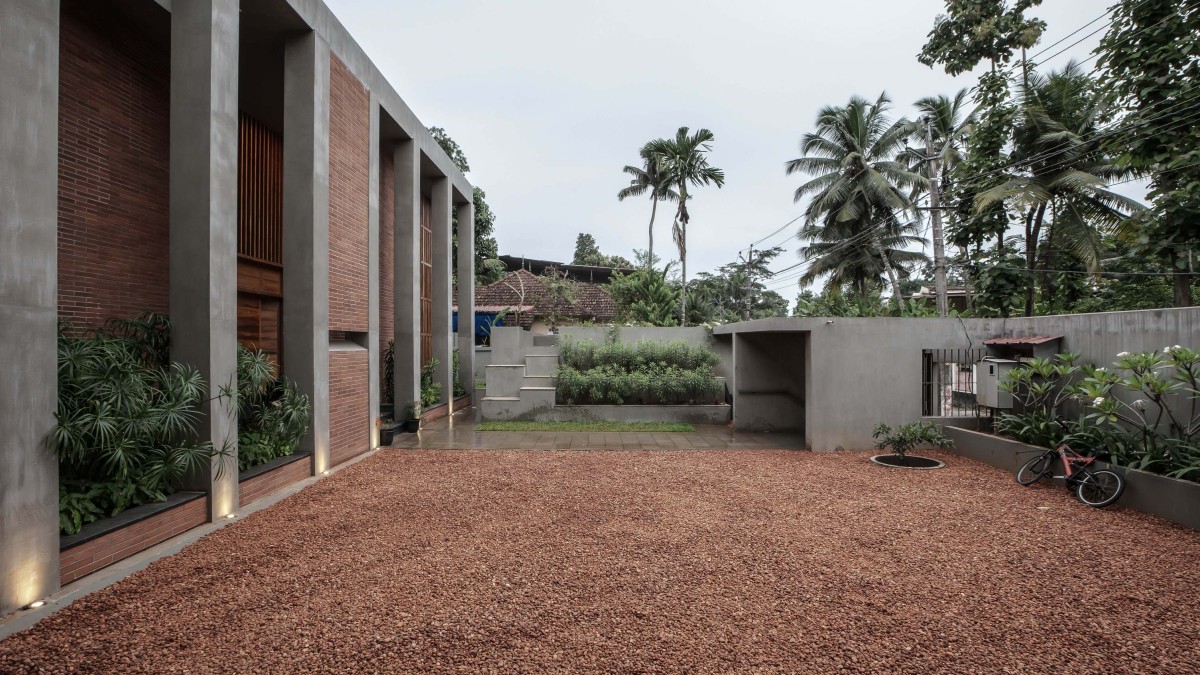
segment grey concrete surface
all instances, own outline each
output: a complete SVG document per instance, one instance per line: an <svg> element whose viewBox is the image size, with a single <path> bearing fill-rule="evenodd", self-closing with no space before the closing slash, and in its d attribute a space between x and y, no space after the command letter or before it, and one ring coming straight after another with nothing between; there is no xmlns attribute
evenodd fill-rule
<svg viewBox="0 0 1200 675"><path fill-rule="evenodd" d="M378 448L379 430L374 421L380 417L381 392L380 313L379 307L380 293L380 239L379 235L380 221L380 110L377 96L372 92L369 103L370 110L368 193L368 369L369 383L368 387L369 409L364 414L368 416L370 448Z"/></svg>
<svg viewBox="0 0 1200 675"><path fill-rule="evenodd" d="M169 304L172 321L172 359L196 366L214 395L221 386L236 386L236 284L239 0L197 0L176 5L171 15ZM191 486L209 491L210 521L238 508L236 412L232 400L214 396L203 407L199 438L230 452L215 458L206 475L194 477Z"/></svg>
<svg viewBox="0 0 1200 675"><path fill-rule="evenodd" d="M625 343L634 344L641 341L683 341L692 344L707 344L710 340L709 332L703 327L621 327L619 330L620 340ZM577 340L590 340L597 343L607 342L609 330L606 326L563 326L559 332L560 337L569 336Z"/></svg>
<svg viewBox="0 0 1200 675"><path fill-rule="evenodd" d="M457 288L458 292L457 301L459 321L457 346L460 360L459 376L461 385L465 391L474 392L476 360L474 314L475 267L474 262L474 207L473 200L458 204L456 215L456 233L458 244Z"/></svg>
<svg viewBox="0 0 1200 675"><path fill-rule="evenodd" d="M54 423L57 395L56 327L57 323L57 179L59 48L59 0L8 0L0 3L0 105L0 350L5 358L0 380L0 617L54 592L58 587L58 465L55 453L42 442Z"/></svg>
<svg viewBox="0 0 1200 675"><path fill-rule="evenodd" d="M329 355L328 275L329 203L329 47L315 32L291 37L285 45L284 74L284 136L283 347L287 363L287 374L312 401L313 417L309 432L301 443L301 449L312 453L314 476L329 467Z"/></svg>
<svg viewBox="0 0 1200 675"><path fill-rule="evenodd" d="M733 375L735 404L733 414L734 427L740 431L804 433L806 413L806 358L809 341L808 333L747 333L734 335L733 346L734 362Z"/></svg>
<svg viewBox="0 0 1200 675"><path fill-rule="evenodd" d="M432 247L433 251L432 264L433 277L432 320L433 345L432 356L439 362L434 379L442 384L441 402L453 402L452 325L453 254L452 245L452 207L450 181L444 178L434 180L432 186Z"/></svg>
<svg viewBox="0 0 1200 675"><path fill-rule="evenodd" d="M474 348L474 356L473 373L474 381L471 388L474 388L474 383L486 379L486 367L492 363L492 348L479 346Z"/></svg>
<svg viewBox="0 0 1200 675"><path fill-rule="evenodd" d="M412 141L398 144L394 152L394 286L394 343L395 347L394 388L397 409L402 411L404 404L420 398L420 266L419 261L421 226L421 196L420 147Z"/></svg>
<svg viewBox="0 0 1200 675"><path fill-rule="evenodd" d="M427 128L417 117L322 0L286 0L301 20L311 27L367 89L377 96L381 107L400 127L405 137L412 140L416 152L431 161L431 175L449 177L455 202L472 201L472 188L470 184L428 132Z"/></svg>

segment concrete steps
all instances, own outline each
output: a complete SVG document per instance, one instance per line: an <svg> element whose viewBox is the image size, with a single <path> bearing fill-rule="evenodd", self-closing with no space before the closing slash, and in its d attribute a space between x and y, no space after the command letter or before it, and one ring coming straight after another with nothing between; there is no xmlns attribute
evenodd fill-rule
<svg viewBox="0 0 1200 675"><path fill-rule="evenodd" d="M558 365L559 358L557 353L552 354L527 354L525 357L525 375L537 377L553 376Z"/></svg>
<svg viewBox="0 0 1200 675"><path fill-rule="evenodd" d="M521 388L554 388L554 378L551 376L534 376L526 375L523 380Z"/></svg>
<svg viewBox="0 0 1200 675"><path fill-rule="evenodd" d="M526 365L487 365L486 372L485 398L518 397L526 374Z"/></svg>
<svg viewBox="0 0 1200 675"><path fill-rule="evenodd" d="M555 400L555 387L522 387L520 391L521 404L531 411L541 408L550 408L554 406Z"/></svg>

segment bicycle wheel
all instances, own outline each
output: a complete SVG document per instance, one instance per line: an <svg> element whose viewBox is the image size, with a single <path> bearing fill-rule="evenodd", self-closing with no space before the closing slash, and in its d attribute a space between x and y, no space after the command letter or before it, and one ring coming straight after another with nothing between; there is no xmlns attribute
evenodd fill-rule
<svg viewBox="0 0 1200 675"><path fill-rule="evenodd" d="M1103 508L1116 502L1122 494L1124 486L1123 478L1115 472L1108 470L1086 470L1076 488L1076 497L1085 504L1095 508Z"/></svg>
<svg viewBox="0 0 1200 675"><path fill-rule="evenodd" d="M1044 453L1031 459L1021 466L1016 475L1016 482L1021 485L1026 486L1032 485L1042 478L1051 474L1052 463L1055 456L1051 453Z"/></svg>

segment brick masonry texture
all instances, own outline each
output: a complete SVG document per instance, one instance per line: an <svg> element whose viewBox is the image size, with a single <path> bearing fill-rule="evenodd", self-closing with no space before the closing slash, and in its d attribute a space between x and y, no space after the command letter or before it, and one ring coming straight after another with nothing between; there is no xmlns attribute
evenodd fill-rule
<svg viewBox="0 0 1200 675"><path fill-rule="evenodd" d="M329 329L333 331L364 332L368 331L368 255L370 104L369 93L337 57L331 54L330 72L329 199Z"/></svg>
<svg viewBox="0 0 1200 675"><path fill-rule="evenodd" d="M369 450L370 440L370 426L374 421L370 418L368 394L368 354L366 350L356 351L336 351L330 353L329 393L330 455L331 466L340 463Z"/></svg>
<svg viewBox="0 0 1200 675"><path fill-rule="evenodd" d="M395 202L394 167L394 155L391 149L386 149L380 153L380 178L379 201L380 216L379 231L379 319L380 355L386 350L388 342L394 338L394 224ZM381 358L380 367L384 367Z"/></svg>
<svg viewBox="0 0 1200 675"><path fill-rule="evenodd" d="M61 552L60 559L60 582L64 585L149 548L155 545L205 523L207 518L207 498L199 498Z"/></svg>
<svg viewBox="0 0 1200 675"><path fill-rule="evenodd" d="M305 479L311 476L311 457L305 457L239 483L239 506L244 506L281 489Z"/></svg>
<svg viewBox="0 0 1200 675"><path fill-rule="evenodd" d="M107 10L89 1L63 0L61 12L58 221L58 301L60 318L83 326L101 325L107 318L132 316L144 311L168 312L169 73L170 55L124 25Z"/></svg>

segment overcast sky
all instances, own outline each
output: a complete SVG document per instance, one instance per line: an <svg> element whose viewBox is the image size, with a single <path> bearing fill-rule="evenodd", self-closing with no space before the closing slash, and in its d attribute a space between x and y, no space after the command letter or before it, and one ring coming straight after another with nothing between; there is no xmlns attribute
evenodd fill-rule
<svg viewBox="0 0 1200 675"><path fill-rule="evenodd" d="M942 0L859 0L853 3L798 0L640 0L636 2L571 2L562 0L397 2L393 0L325 0L425 125L443 127L463 148L471 164L470 182L485 189L495 214L500 253L569 262L578 232L592 233L603 252L632 258L632 248L646 248L649 200L617 201L616 192L629 183L621 167L638 163L638 149L649 139L672 135L679 126L706 127L715 133L711 162L726 172L726 187L700 189L690 206L688 278L736 259L738 251L801 213L791 198L800 178L784 176L784 162L797 156L800 135L812 129L818 109L856 94L873 99L886 89L898 114L912 115L911 102L928 95L951 94L976 82L973 74L953 78L919 64L915 57L943 4ZM1050 45L1102 14L1107 0L1046 0L1034 13L1049 24L1041 45ZM655 254L672 254L669 206L655 222ZM1069 58L1088 59L1102 32L1045 63L1060 68ZM782 242L789 250L772 266L778 270L797 262L797 239ZM1046 53L1046 57L1104 24L1099 22ZM790 284L779 292L792 301L797 290ZM796 225L767 244L795 233Z"/></svg>

